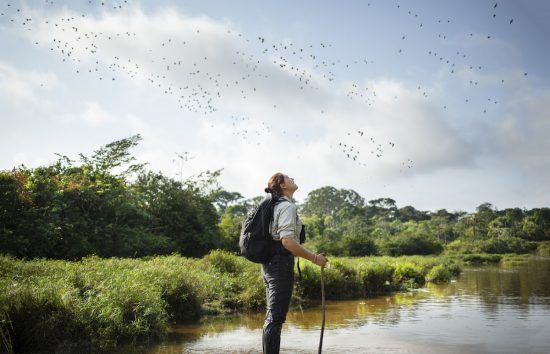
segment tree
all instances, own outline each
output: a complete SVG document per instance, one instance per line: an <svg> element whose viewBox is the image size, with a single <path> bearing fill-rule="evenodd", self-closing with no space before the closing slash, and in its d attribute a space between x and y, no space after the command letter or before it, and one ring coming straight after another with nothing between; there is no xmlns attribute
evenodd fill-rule
<svg viewBox="0 0 550 354"><path fill-rule="evenodd" d="M129 153L129 149L138 145L138 142L143 139L139 133L128 138L121 139L107 144L94 151L94 154L89 158L80 153L79 155L82 162L87 165L93 168L93 170L105 173L110 171L116 167L119 167L136 159ZM144 172L144 167L149 163L143 163L139 164L133 164L117 176L121 177L127 177L134 173ZM66 156L57 154L60 157L71 166L73 161Z"/></svg>
<svg viewBox="0 0 550 354"><path fill-rule="evenodd" d="M338 189L330 186L326 186L312 191L307 196L305 201L301 207L301 211L306 215L318 214L324 216L328 215L335 217L337 213L342 207L347 206L358 208L364 207L364 199L356 192L352 190Z"/></svg>
<svg viewBox="0 0 550 354"><path fill-rule="evenodd" d="M211 195L214 204L220 215L223 215L227 207L230 205L236 204L240 200L244 198L240 193L236 192L231 192L221 189L215 192Z"/></svg>
<svg viewBox="0 0 550 354"><path fill-rule="evenodd" d="M235 252L239 252L239 241L240 233L244 216L232 215L232 212L227 209L225 209L229 212L224 213L220 221L219 225L222 236L224 240L223 248L230 251Z"/></svg>
<svg viewBox="0 0 550 354"><path fill-rule="evenodd" d="M113 169L123 168L134 160L129 151L142 138L138 135L126 139L122 139L103 146L90 157L80 154L80 164L63 155L53 164L32 169L22 168L14 171L0 172L0 179L8 185L0 187L0 242L0 251L10 253L20 257L42 257L76 259L93 253L103 257L117 256L130 257L167 253L177 251L190 256L198 256L221 244L221 235L217 226L219 217L209 197L220 171L202 173L195 179L188 180L183 183L174 181L159 173L145 172L142 164L133 164L119 174L114 174ZM137 181L131 182L127 180L132 172L137 174Z"/></svg>
<svg viewBox="0 0 550 354"><path fill-rule="evenodd" d="M341 240L341 244L342 254L346 256L364 256L374 254L376 253L376 248L374 240L368 233L369 227L363 217L357 216L345 222L343 234Z"/></svg>
<svg viewBox="0 0 550 354"><path fill-rule="evenodd" d="M491 203L483 203L477 207L474 219L475 235L484 238L487 236L488 228L490 222L498 216L498 215Z"/></svg>
<svg viewBox="0 0 550 354"><path fill-rule="evenodd" d="M521 227L521 223L523 219L523 211L519 208L509 208L504 210L505 214L504 219L505 217L506 225L510 228L511 232L511 235L514 237L519 236L519 232Z"/></svg>
<svg viewBox="0 0 550 354"><path fill-rule="evenodd" d="M176 243L178 251L187 256L201 256L207 253L210 249L220 247L222 243L221 233L218 227L219 217L209 196L201 194L202 188L190 187L164 176L160 173L147 172L149 173L139 175L133 189L142 201L142 204L151 218L150 230L168 237Z"/></svg>
<svg viewBox="0 0 550 354"><path fill-rule="evenodd" d="M488 238L497 237L518 237L521 233L521 225L512 226L510 222L506 216L499 216L494 219L489 223L488 234L487 233Z"/></svg>
<svg viewBox="0 0 550 354"><path fill-rule="evenodd" d="M368 203L367 213L368 217L380 216L389 219L393 219L397 216L398 212L396 205L395 200L388 198L377 198L379 199L370 200Z"/></svg>
<svg viewBox="0 0 550 354"><path fill-rule="evenodd" d="M435 212L431 213L429 213L431 218L432 217L437 217L445 219L449 221L454 221L458 220L460 214L456 213L451 213L449 212L445 209L440 209Z"/></svg>
<svg viewBox="0 0 550 354"><path fill-rule="evenodd" d="M410 221L408 220L417 221L426 220L430 218L430 217L427 212L417 210L412 206L406 206L397 210L396 215L399 220L403 222Z"/></svg>

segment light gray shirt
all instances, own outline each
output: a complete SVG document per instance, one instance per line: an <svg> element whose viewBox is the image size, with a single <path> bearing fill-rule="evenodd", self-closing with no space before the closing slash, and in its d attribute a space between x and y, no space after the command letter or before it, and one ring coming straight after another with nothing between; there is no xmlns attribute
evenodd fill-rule
<svg viewBox="0 0 550 354"><path fill-rule="evenodd" d="M299 243L300 237L300 233L302 226L302 222L297 213L297 207L290 199L285 196L281 196L284 200L275 205L274 210L274 215L273 219L270 223L269 228L270 233L275 240L280 240L284 238L294 238L298 244Z"/></svg>

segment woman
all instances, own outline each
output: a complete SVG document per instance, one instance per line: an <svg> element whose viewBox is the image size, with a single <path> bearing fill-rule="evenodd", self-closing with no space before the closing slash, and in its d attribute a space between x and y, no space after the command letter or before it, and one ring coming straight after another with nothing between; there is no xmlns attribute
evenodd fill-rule
<svg viewBox="0 0 550 354"><path fill-rule="evenodd" d="M264 323L262 341L264 353L279 353L281 328L285 321L292 294L294 282L294 256L304 258L324 268L327 260L324 254L315 254L299 244L302 223L297 214L297 209L292 200L293 194L298 188L293 179L281 173L276 173L268 180L268 186L265 191L281 201L274 206L273 219L270 223L270 232L275 241L275 254L269 262L262 264L262 275L266 290L267 311Z"/></svg>

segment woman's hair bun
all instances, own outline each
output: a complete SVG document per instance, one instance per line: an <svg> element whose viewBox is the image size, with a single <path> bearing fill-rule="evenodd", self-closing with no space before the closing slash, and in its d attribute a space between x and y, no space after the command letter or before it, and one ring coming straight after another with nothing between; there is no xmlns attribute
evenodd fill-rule
<svg viewBox="0 0 550 354"><path fill-rule="evenodd" d="M267 187L263 190L267 193L272 193L273 191L269 188Z"/></svg>

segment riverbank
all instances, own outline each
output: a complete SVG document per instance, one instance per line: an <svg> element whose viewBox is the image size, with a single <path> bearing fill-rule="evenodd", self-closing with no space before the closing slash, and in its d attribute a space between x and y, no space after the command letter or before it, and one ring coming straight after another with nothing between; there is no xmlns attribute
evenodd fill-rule
<svg viewBox="0 0 550 354"><path fill-rule="evenodd" d="M550 327L550 284L547 280L550 273L550 257L537 256L524 257L526 261L509 267L502 264L493 264L464 266L460 275L449 283L439 284L428 283L418 291L398 292L363 299L327 301L323 352L334 353L403 353L422 354L427 352L447 354L456 353L550 353L550 344L545 329ZM149 345L121 347L116 354L201 353L216 353L227 352L254 353L261 349L261 337L264 312L252 312L227 316L215 316L191 323L173 326L168 339ZM314 352L318 345L322 313L320 304L289 311L282 335L281 352L289 353L302 352Z"/></svg>
<svg viewBox="0 0 550 354"><path fill-rule="evenodd" d="M84 345L99 350L108 350L122 343L161 339L166 335L171 324L199 318L199 316L264 309L265 289L261 279L260 265L249 262L243 258L224 251L214 251L201 259L186 258L177 255L153 257L139 259L87 257L78 262L39 259L26 261L0 255L0 337L2 350L16 352L65 348L75 345ZM460 261L447 257L410 256L398 257L331 258L331 266L325 270L326 299L351 299L424 286L426 281L444 282L460 273ZM320 269L306 261L301 261L303 281L296 284L292 305L305 307L320 297Z"/></svg>
<svg viewBox="0 0 550 354"><path fill-rule="evenodd" d="M260 265L249 262L243 258L224 251L213 251L202 259L186 258L178 255L149 257L139 259L87 257L78 262L40 259L27 261L0 255L0 342L2 350L15 352L69 348L76 345L101 350L109 350L120 344L165 338L172 324L195 319L207 315L214 315L232 312L261 311L265 305L265 289L261 279ZM334 300L363 298L396 291L404 291L424 286L426 282L443 283L460 274L462 264L517 260L526 256L494 255L447 255L440 256L365 257L357 258L331 257L330 267L325 270L326 298ZM307 307L320 298L320 268L302 260L302 281L297 278L291 306Z"/></svg>

